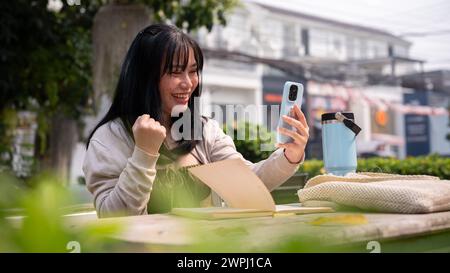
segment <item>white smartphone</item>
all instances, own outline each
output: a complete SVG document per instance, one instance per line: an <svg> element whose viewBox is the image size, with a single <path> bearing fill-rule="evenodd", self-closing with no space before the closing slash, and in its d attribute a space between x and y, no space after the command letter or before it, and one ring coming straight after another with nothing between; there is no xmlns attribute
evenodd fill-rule
<svg viewBox="0 0 450 273"><path fill-rule="evenodd" d="M282 118L283 115L289 115L290 111L294 105L298 105L300 109L301 107L304 88L302 84L294 82L288 81L284 84L282 100L280 111L280 115L278 125L278 127L282 127L293 131L293 127L285 122ZM277 131L277 143L286 143L293 142L293 139L291 137L284 135Z"/></svg>

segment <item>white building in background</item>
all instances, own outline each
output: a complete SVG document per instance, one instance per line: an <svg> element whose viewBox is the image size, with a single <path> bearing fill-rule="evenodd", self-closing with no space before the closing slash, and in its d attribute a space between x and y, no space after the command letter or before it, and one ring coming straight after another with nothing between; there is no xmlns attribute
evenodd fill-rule
<svg viewBox="0 0 450 273"><path fill-rule="evenodd" d="M395 71L397 75L416 70L415 60L409 59L409 51L411 43L399 37L381 30L344 23L310 15L303 13L281 9L244 0L244 6L235 10L228 18L227 26L215 26L210 34L204 28L195 35L201 46L210 49L224 49L228 51L235 51L261 57L286 60L308 64L339 62L352 62L361 69L388 74L392 72L391 65L394 60L396 66Z"/></svg>
<svg viewBox="0 0 450 273"><path fill-rule="evenodd" d="M262 99L262 84L261 80L262 72L262 65L254 64L235 63L231 62L215 60L207 60L204 68L203 77L203 86L201 100L204 107L203 114L211 116L213 111L217 112L217 109L212 108L213 105L219 106L221 111L226 115L226 105L240 105L244 106L251 105L261 105ZM250 122L257 123L261 123L261 120L254 116Z"/></svg>
<svg viewBox="0 0 450 273"><path fill-rule="evenodd" d="M217 104L222 107L227 104L253 104L257 105L278 103L284 80L303 81L310 96L303 101L308 105L309 123L317 125L318 131L312 136L317 138L320 133L320 116L324 111L351 110L358 112L356 116L365 123L367 128L360 138L360 148L363 153L382 148L385 155L389 154L404 157L404 130L402 126L403 113L391 111L379 113L375 109L377 105L403 104L403 88L381 85L369 88L365 86L374 81L420 70L422 62L409 58L410 42L381 30L334 21L298 12L281 9L245 0L244 5L229 15L227 26L214 26L212 32L202 29L193 34L202 48L208 51L204 72L204 94L202 100L205 105ZM232 57L240 54L266 60L272 63L280 62L297 63L307 70L301 78L289 75L250 58L243 62L238 58ZM337 89L351 90L353 92L363 92L362 97L380 97L380 103L375 104L366 99L360 102L349 101L349 95L337 96ZM374 114L389 117L389 129L371 126ZM265 121L264 117L259 116L258 121L273 129L277 121ZM327 75L335 75L339 73L346 74L340 81L335 81ZM321 146L321 141L311 142L310 146ZM310 154L320 155L321 149ZM204 114L209 115L211 111L205 110ZM223 52L232 53L224 57ZM361 108L361 104L369 106ZM395 123L395 129L390 127ZM310 83L313 89L309 89Z"/></svg>

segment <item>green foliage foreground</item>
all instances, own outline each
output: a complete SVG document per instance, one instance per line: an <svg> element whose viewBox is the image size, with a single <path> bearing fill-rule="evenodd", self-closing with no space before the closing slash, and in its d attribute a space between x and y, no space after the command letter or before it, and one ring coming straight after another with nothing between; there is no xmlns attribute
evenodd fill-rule
<svg viewBox="0 0 450 273"><path fill-rule="evenodd" d="M72 197L66 188L59 186L65 184L50 175L40 175L29 181L26 185L21 181L0 171L0 252L70 252L74 250L73 243L79 243L81 252L154 251L162 252L166 251L199 252L367 252L365 246L361 244L353 248L345 247L338 245L325 245L313 235L314 228L312 224L303 225L303 229L296 227L294 234L291 228L287 228L288 221L284 222L280 218L282 225L275 225L270 240L266 240L267 235L261 234L261 229L252 226L251 221L233 220L225 220L218 222L214 226L198 221L189 221L185 231L193 239L191 245L170 247L143 245L137 247L113 238L126 227L114 221L94 221L88 224L73 224L65 215L68 211L61 208L66 208L71 202ZM437 176L443 179L450 179L450 158L440 157L436 155L404 159L403 160L384 158L359 159L358 164L358 171L383 172L409 175L422 174ZM319 160L308 160L298 168L310 177L324 173L323 162ZM303 216L305 222L317 220L318 215ZM405 251L400 242L393 251ZM275 224L272 220L268 217L266 224ZM10 217L13 213L22 217ZM350 222L346 224L363 224Z"/></svg>
<svg viewBox="0 0 450 273"><path fill-rule="evenodd" d="M19 180L0 172L0 252L70 252L77 251L84 252L113 251L117 243L111 237L121 230L118 225L94 223L77 228L71 228L63 215L65 206L71 203L71 197L66 189L61 186L61 182L49 175L44 175L37 177L33 188L21 187Z"/></svg>
<svg viewBox="0 0 450 273"><path fill-rule="evenodd" d="M53 175L41 175L33 180L30 186L19 186L21 182L10 176L0 173L0 252L17 252L21 253L50 252L66 253L71 252L162 252L304 252L324 252L337 250L324 247L306 231L294 236L281 230L274 233L277 237L265 242L265 235L256 232L257 227L246 221L232 220L227 220L219 222L213 221L208 224L198 220L179 219L180 231L188 236L190 243L186 245L161 245L133 244L117 239L128 227L121 222L124 218L108 220L81 221L74 216L68 216L65 208L72 203L70 194Z"/></svg>

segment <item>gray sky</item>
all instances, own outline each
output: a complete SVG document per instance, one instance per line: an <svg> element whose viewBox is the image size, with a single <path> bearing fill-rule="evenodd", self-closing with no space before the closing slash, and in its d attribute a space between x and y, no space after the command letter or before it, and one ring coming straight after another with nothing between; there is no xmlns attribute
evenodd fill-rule
<svg viewBox="0 0 450 273"><path fill-rule="evenodd" d="M388 31L396 35L407 34L411 34L403 38L413 43L410 52L410 57L420 59L427 61L425 65L425 70L446 69L450 69L450 0L312 0L281 0L277 1L263 0L253 0L279 7L286 8L341 21L377 28Z"/></svg>

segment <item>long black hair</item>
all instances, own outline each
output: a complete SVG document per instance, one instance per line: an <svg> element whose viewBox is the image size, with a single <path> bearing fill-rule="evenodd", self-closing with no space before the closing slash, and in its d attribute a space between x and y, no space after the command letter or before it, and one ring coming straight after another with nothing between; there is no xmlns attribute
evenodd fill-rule
<svg viewBox="0 0 450 273"><path fill-rule="evenodd" d="M162 115L162 106L159 85L161 77L167 73L172 73L175 60L184 71L188 65L190 48L192 48L197 66L197 73L199 77L199 83L189 99L188 108L191 112L191 131L194 135L194 119L201 119L198 110L194 108L194 98L201 96L201 74L203 66L203 54L196 41L174 26L163 24L153 24L140 31L133 41L126 55L122 68L111 107L103 118L96 126L88 137L87 146L96 130L101 126L119 117L128 133L133 140L132 126L139 115L148 114L157 121L161 121ZM195 146L197 140L192 136L189 140L181 139L178 146L173 152L180 154L189 153ZM173 123L177 118L172 118Z"/></svg>

